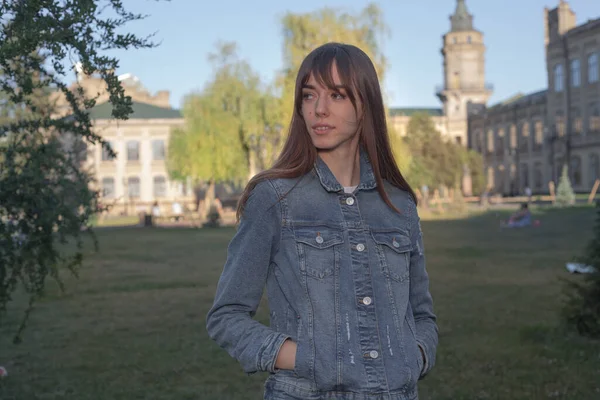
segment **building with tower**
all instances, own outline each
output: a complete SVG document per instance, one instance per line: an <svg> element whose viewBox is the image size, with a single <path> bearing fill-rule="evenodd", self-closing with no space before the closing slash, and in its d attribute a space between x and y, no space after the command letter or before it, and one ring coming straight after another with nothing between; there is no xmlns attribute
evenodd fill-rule
<svg viewBox="0 0 600 400"><path fill-rule="evenodd" d="M436 93L442 104L442 108L390 108L390 122L401 136L406 136L406 129L412 115L418 112L424 112L430 115L437 129L445 137L465 146L468 144L467 135L468 108L473 104L486 104L492 93L492 86L485 81L485 47L482 33L474 28L473 17L468 11L465 0L457 0L455 12L450 17L450 31L443 36L443 42L441 52L443 56L444 76L444 83L436 88Z"/></svg>
<svg viewBox="0 0 600 400"><path fill-rule="evenodd" d="M576 24L576 15L566 0L561 0L557 8L544 10L546 68L548 83L547 89L530 94L520 94L490 107L479 106L470 108L468 123L468 145L483 155L489 190L495 193L506 195L521 194L527 186L535 193L548 193L552 184L557 185L563 166L567 166L572 186L577 192L589 192L600 177L600 18L590 20L580 25Z"/></svg>
<svg viewBox="0 0 600 400"><path fill-rule="evenodd" d="M443 44L442 53L444 61L444 85L437 90L437 94L443 105L444 114L447 119L447 134L460 144L467 145L467 109L470 104L486 104L492 93L492 86L485 83L485 47L482 33L473 28L473 16L469 14L464 0L458 0L455 13L451 17L451 30L443 38Z"/></svg>

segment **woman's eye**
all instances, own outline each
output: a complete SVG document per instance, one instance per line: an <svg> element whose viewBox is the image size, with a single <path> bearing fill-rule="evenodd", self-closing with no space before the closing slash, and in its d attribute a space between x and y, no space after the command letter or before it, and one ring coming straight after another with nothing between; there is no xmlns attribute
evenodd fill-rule
<svg viewBox="0 0 600 400"><path fill-rule="evenodd" d="M307 100L312 99L313 96L312 93L303 93L302 96L303 99Z"/></svg>
<svg viewBox="0 0 600 400"><path fill-rule="evenodd" d="M345 96L340 93L335 93L331 95L333 96L332 97L336 100L343 100L347 97Z"/></svg>

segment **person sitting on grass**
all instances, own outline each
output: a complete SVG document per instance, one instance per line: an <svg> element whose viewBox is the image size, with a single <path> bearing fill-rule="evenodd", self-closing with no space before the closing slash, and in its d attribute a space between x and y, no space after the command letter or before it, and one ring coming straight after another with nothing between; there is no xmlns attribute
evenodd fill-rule
<svg viewBox="0 0 600 400"><path fill-rule="evenodd" d="M527 203L522 203L520 209L516 212L510 216L507 222L502 222L503 226L511 228L515 228L529 226L532 224L532 216Z"/></svg>

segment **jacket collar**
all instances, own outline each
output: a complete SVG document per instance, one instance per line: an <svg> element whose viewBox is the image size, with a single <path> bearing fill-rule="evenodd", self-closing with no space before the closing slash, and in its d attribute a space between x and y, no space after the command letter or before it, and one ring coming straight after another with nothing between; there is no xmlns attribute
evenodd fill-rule
<svg viewBox="0 0 600 400"><path fill-rule="evenodd" d="M321 185L329 192L338 192L343 191L343 187L337 180L325 162L321 158L320 156L317 156L317 161L315 162L314 169L320 180ZM376 188L377 185L370 161L368 155L362 147L360 149L360 182L357 189L362 190L370 190Z"/></svg>

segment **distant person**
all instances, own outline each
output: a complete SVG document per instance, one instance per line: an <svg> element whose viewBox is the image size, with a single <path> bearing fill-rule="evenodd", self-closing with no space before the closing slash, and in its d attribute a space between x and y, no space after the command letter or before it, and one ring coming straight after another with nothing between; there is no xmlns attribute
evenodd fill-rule
<svg viewBox="0 0 600 400"><path fill-rule="evenodd" d="M179 221L180 217L181 219L182 211L182 207L180 203L176 200L172 203L172 212L175 219L175 221Z"/></svg>
<svg viewBox="0 0 600 400"><path fill-rule="evenodd" d="M152 216L155 217L159 217L160 215L161 214L159 205L157 201L156 200L153 204L152 209Z"/></svg>
<svg viewBox="0 0 600 400"><path fill-rule="evenodd" d="M328 42L312 51L301 64L296 81L289 135L274 166L250 179L238 205L238 228L228 247L227 259L217 287L214 303L207 315L208 335L239 362L246 373L268 372L263 399L414 400L418 398L417 382L435 365L438 332L425 264L423 243L415 194L399 170L394 158L386 126L385 109L375 68L367 55L355 46ZM254 319L265 288L270 310L270 327Z"/></svg>
<svg viewBox="0 0 600 400"><path fill-rule="evenodd" d="M529 226L532 224L532 216L527 203L523 203L518 211L511 215L511 217L502 225L509 228L515 228Z"/></svg>
<svg viewBox="0 0 600 400"><path fill-rule="evenodd" d="M530 204L532 200L532 191L530 187L528 186L524 190L526 198L527 196L527 200Z"/></svg>

